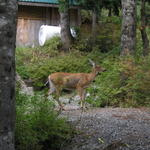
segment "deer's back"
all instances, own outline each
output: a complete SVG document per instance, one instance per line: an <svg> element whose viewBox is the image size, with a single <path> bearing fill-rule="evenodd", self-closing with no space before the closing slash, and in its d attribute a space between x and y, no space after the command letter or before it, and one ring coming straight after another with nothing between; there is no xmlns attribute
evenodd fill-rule
<svg viewBox="0 0 150 150"><path fill-rule="evenodd" d="M59 73L54 73L50 75L50 77L52 81L55 85L65 87L63 88L67 88L74 89L78 87L76 86L79 86L83 84L83 86L87 83L88 77L88 73L69 73L57 72Z"/></svg>

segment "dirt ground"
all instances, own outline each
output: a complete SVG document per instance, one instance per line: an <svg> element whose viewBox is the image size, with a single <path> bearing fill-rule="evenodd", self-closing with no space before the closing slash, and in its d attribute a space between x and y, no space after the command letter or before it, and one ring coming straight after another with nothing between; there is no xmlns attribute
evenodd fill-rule
<svg viewBox="0 0 150 150"><path fill-rule="evenodd" d="M63 111L61 115L67 117L68 121L74 126L77 132L72 139L72 140L68 145L68 146L62 148L61 150L150 150L150 109L148 108L96 108L92 108L83 113L81 110L73 110Z"/></svg>

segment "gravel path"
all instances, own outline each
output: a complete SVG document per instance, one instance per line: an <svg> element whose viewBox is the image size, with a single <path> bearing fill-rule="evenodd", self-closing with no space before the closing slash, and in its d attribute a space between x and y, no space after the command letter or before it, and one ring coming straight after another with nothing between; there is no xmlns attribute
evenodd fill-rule
<svg viewBox="0 0 150 150"><path fill-rule="evenodd" d="M67 117L69 122L74 125L77 131L77 134L73 137L71 143L66 147L61 149L64 150L150 150L150 109L148 108L133 109L133 108L95 108L93 109L89 109L89 110L85 112L81 112L81 110L77 110L63 111L62 115Z"/></svg>

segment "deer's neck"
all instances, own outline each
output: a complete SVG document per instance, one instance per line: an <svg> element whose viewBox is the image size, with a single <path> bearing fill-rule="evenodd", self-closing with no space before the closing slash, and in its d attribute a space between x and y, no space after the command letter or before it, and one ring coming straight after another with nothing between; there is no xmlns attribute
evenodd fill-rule
<svg viewBox="0 0 150 150"><path fill-rule="evenodd" d="M93 68L91 73L89 75L89 80L92 81L94 80L97 74L96 75L96 70Z"/></svg>

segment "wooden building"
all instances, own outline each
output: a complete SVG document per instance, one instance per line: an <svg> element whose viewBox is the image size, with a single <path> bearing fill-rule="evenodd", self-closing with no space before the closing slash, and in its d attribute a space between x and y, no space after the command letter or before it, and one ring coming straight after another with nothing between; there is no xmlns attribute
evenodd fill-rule
<svg viewBox="0 0 150 150"><path fill-rule="evenodd" d="M60 18L58 8L58 0L18 0L18 18L17 29L16 46L19 47L33 47L37 45L38 45L38 35L39 29L41 25L54 25L58 26L60 23ZM70 17L70 25L72 26L76 26L80 25L80 9L74 0L70 0L70 9L69 13Z"/></svg>

